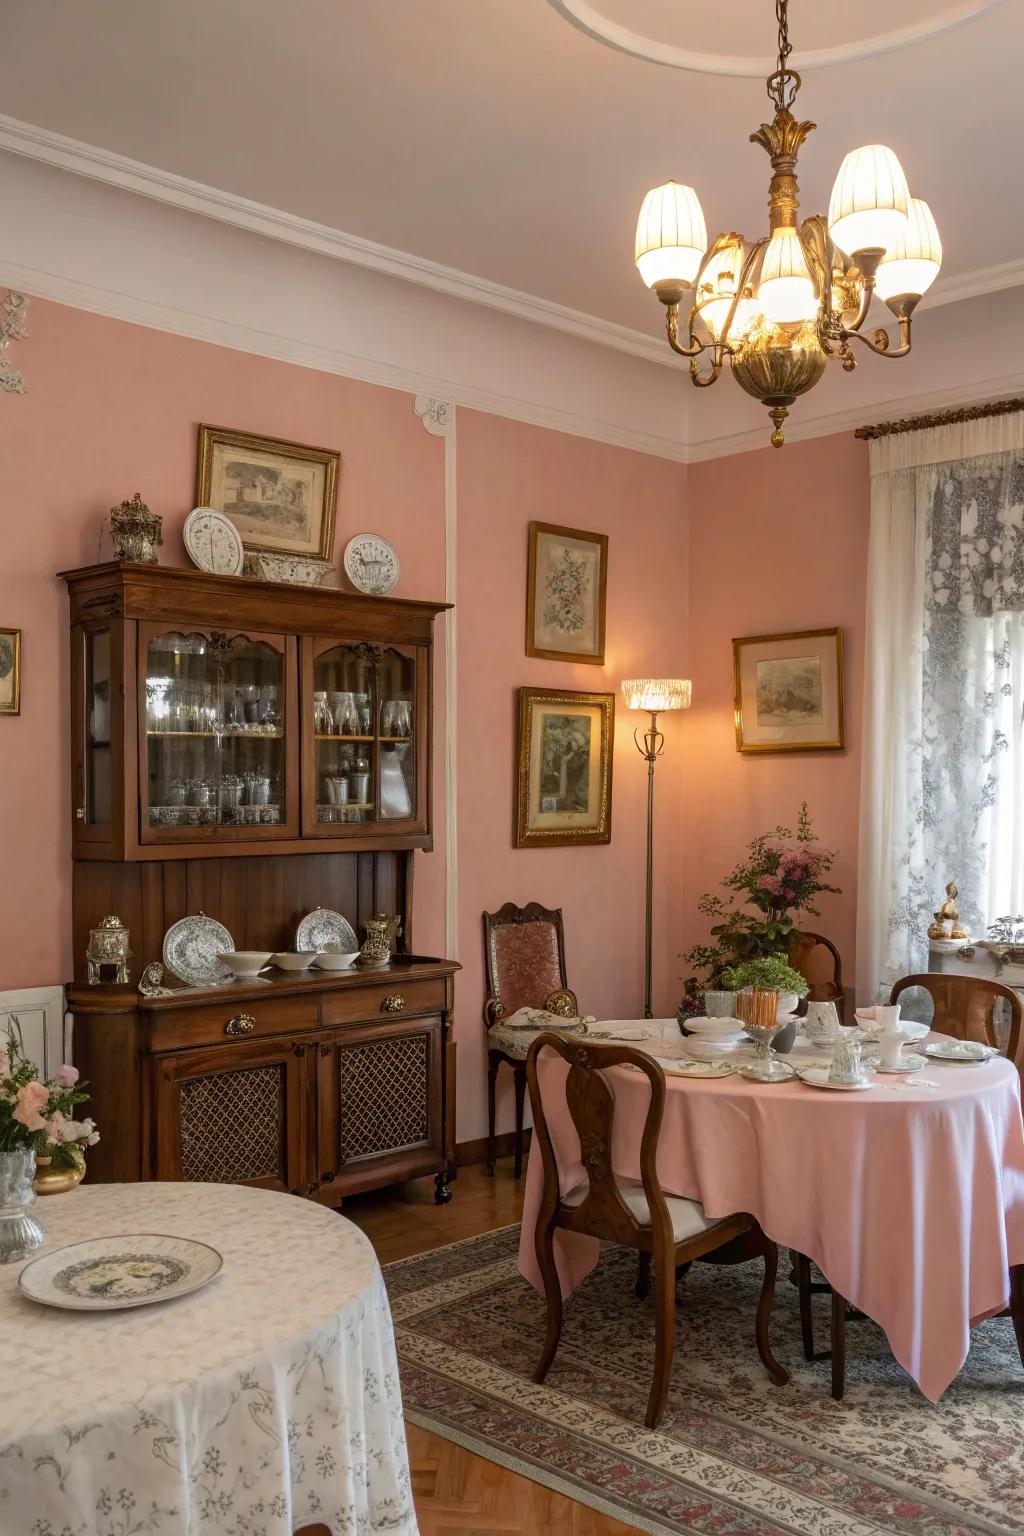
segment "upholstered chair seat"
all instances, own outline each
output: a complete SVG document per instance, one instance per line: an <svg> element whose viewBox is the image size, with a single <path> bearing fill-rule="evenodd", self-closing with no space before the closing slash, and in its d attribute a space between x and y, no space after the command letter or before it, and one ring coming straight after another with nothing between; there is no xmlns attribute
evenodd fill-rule
<svg viewBox="0 0 1024 1536"><path fill-rule="evenodd" d="M674 1240L678 1243L700 1235L723 1223L708 1218L699 1202L681 1197L666 1195L665 1202L668 1209ZM650 1226L652 1221L650 1206L641 1180L617 1176L616 1185L626 1207L641 1226ZM590 1190L589 1180L583 1180L560 1198L562 1205L570 1209L576 1209L582 1205Z"/></svg>

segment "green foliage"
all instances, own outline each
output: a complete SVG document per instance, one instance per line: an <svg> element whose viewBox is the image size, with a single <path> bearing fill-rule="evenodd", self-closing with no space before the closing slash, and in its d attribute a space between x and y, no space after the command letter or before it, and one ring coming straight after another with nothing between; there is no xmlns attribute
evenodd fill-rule
<svg viewBox="0 0 1024 1536"><path fill-rule="evenodd" d="M808 982L779 955L769 955L761 958L748 960L726 970L722 975L725 988L737 991L749 986L793 993L800 997L806 996L809 990Z"/></svg>

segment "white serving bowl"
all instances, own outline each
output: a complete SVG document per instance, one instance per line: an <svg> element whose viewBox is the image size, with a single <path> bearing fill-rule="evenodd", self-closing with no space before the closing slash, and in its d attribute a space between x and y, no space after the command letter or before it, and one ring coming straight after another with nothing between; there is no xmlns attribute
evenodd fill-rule
<svg viewBox="0 0 1024 1536"><path fill-rule="evenodd" d="M298 972L308 969L315 959L315 954L307 952L275 952L272 957L272 962L275 967L285 971Z"/></svg>
<svg viewBox="0 0 1024 1536"><path fill-rule="evenodd" d="M742 1028L741 1022L734 1018L709 1018L699 1016L685 1020L685 1027L691 1034L707 1038L718 1038L741 1033Z"/></svg>
<svg viewBox="0 0 1024 1536"><path fill-rule="evenodd" d="M220 953L217 958L227 965L237 978L254 977L269 964L272 958L272 952L238 951Z"/></svg>
<svg viewBox="0 0 1024 1536"><path fill-rule="evenodd" d="M352 967L358 957L360 950L348 953L328 951L318 952L314 960L317 967L326 970L344 970Z"/></svg>

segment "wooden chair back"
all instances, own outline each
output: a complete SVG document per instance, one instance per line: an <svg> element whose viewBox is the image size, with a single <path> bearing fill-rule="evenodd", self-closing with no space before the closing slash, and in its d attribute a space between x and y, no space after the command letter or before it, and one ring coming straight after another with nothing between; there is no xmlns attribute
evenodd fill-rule
<svg viewBox="0 0 1024 1536"><path fill-rule="evenodd" d="M483 1009L486 1027L524 1007L541 1009L554 991L567 988L562 909L548 909L533 901L522 908L510 902L493 913L483 912L483 929L488 995Z"/></svg>
<svg viewBox="0 0 1024 1536"><path fill-rule="evenodd" d="M672 1243L672 1222L656 1168L657 1145L665 1107L666 1083L664 1071L652 1058L626 1045L594 1043L591 1039L573 1040L547 1032L534 1040L527 1058L527 1077L534 1123L534 1138L541 1151L544 1186L539 1226L554 1217L558 1225L641 1250ZM612 1167L615 1102L614 1090L602 1074L619 1064L635 1067L649 1080L651 1095L641 1139L640 1156L641 1179L651 1216L650 1226L640 1223L623 1198ZM544 1049L550 1049L570 1064L565 1089L568 1109L578 1136L589 1189L581 1205L562 1207L558 1168L538 1081L537 1060Z"/></svg>
<svg viewBox="0 0 1024 1536"><path fill-rule="evenodd" d="M1008 1059L1021 1066L1020 1054L1023 1010L1020 998L1014 990L989 978L947 973L925 973L902 977L891 987L890 1004L896 1003L903 992L918 986L930 994L934 1008L932 1028L960 1040L978 1040L1002 1050L994 1024L995 1003L1002 998L1009 1006L1010 1024L1004 1052Z"/></svg>
<svg viewBox="0 0 1024 1536"><path fill-rule="evenodd" d="M795 931L791 938L788 957L789 964L802 975L809 985L808 1000L815 1002L834 1001L842 1023L843 1019L844 997L840 954L834 944L825 936L809 931Z"/></svg>

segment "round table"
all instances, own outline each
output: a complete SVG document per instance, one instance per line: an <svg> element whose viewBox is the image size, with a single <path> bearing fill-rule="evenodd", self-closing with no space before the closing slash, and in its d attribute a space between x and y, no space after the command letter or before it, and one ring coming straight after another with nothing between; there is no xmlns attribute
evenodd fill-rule
<svg viewBox="0 0 1024 1536"><path fill-rule="evenodd" d="M286 1536L308 1525L324 1524L334 1536L416 1534L391 1318L380 1270L369 1241L349 1221L311 1202L277 1193L229 1185L144 1183L89 1186L39 1201L34 1209L48 1230L41 1253L91 1237L131 1233L165 1233L204 1241L223 1253L223 1269L205 1288L175 1300L121 1311L86 1313L60 1310L32 1302L17 1290L21 1264L0 1268L0 1530L7 1536Z"/></svg>
<svg viewBox="0 0 1024 1536"><path fill-rule="evenodd" d="M658 1174L666 1192L699 1200L712 1219L747 1211L773 1240L813 1259L838 1292L882 1326L898 1361L933 1402L938 1399L967 1358L971 1325L1009 1305L1009 1267L1024 1264L1024 1132L1018 1071L1000 1058L978 1066L928 1062L916 1077L878 1076L870 1089L853 1092L814 1089L798 1080L763 1085L735 1074L721 1079L667 1078L667 1099L658 1148ZM565 1101L566 1063L548 1051L538 1062L538 1077L564 1192L584 1177L579 1144ZM619 1067L611 1072L616 1097L613 1160L617 1174L638 1178L640 1137L650 1094L645 1077ZM539 1155L528 1164L519 1265L524 1276L543 1289L533 1243L544 1177ZM568 1295L598 1261L598 1240L559 1231L555 1246L564 1295ZM664 1040L652 1039L639 1046L654 1055L686 1054L673 1021ZM822 1062L820 1053L796 1049L791 1060ZM632 1022L661 1034L661 1021Z"/></svg>

